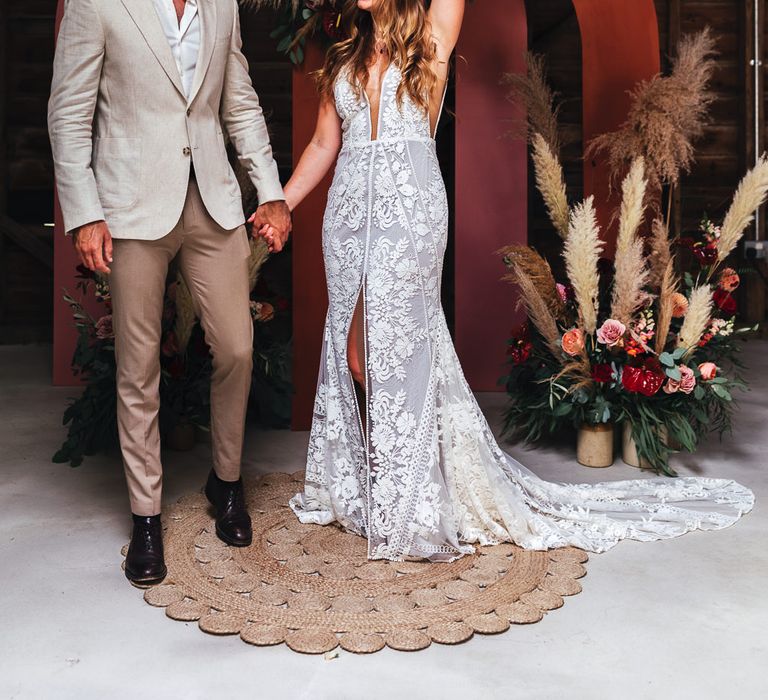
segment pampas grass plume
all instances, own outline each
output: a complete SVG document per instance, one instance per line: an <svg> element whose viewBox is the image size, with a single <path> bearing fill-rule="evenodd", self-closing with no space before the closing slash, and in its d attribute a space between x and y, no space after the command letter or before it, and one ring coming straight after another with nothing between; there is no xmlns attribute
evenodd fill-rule
<svg viewBox="0 0 768 700"><path fill-rule="evenodd" d="M543 197L551 222L562 238L566 238L568 234L569 212L562 166L558 158L552 150L544 137L539 133L535 133L532 138L533 151L532 156L534 165L536 185Z"/></svg>
<svg viewBox="0 0 768 700"><path fill-rule="evenodd" d="M687 348L686 357L694 351L710 322L713 301L710 285L704 284L693 289L689 300L689 306L679 333L677 347Z"/></svg>
<svg viewBox="0 0 768 700"><path fill-rule="evenodd" d="M570 219L568 236L565 242L563 255L566 265L569 281L574 290L582 326L587 335L595 332L597 323L598 290L599 284L598 261L604 245L600 239L592 195L582 203L574 207Z"/></svg>
<svg viewBox="0 0 768 700"><path fill-rule="evenodd" d="M741 181L736 191L731 205L727 212L721 228L721 235L718 241L718 261L722 262L734 249L743 235L745 230L753 220L755 211L764 203L768 194L768 158L763 153L754 168L748 171Z"/></svg>
<svg viewBox="0 0 768 700"><path fill-rule="evenodd" d="M611 317L628 325L636 309L642 304L644 297L643 290L648 278L643 251L643 241L636 235L643 218L646 185L643 158L636 158L623 182L623 190L615 259L615 274L612 294Z"/></svg>

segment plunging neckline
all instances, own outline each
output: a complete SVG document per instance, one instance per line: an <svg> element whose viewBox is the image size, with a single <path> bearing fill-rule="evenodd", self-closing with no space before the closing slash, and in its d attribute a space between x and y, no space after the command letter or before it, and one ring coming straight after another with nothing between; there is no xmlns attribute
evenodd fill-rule
<svg viewBox="0 0 768 700"><path fill-rule="evenodd" d="M369 141L374 142L379 140L381 125L382 103L382 99L388 74L394 62L390 61L387 65L382 74L379 86L378 103L378 109L376 117L376 121L375 138L374 135L374 130L373 109L371 100L365 85L363 91L367 106L369 127Z"/></svg>
<svg viewBox="0 0 768 700"><path fill-rule="evenodd" d="M380 137L382 116L382 99L390 70L395 64L391 61L384 70L381 79L379 90L378 110L376 118L376 124L375 139L373 131L374 124L372 106L371 100L367 90L364 85L362 92L366 103L368 118L368 132L369 142L373 143L378 141ZM441 100L433 129L429 108L427 111L427 126L430 138L435 139L442 114L447 93L448 81L446 80L443 88Z"/></svg>

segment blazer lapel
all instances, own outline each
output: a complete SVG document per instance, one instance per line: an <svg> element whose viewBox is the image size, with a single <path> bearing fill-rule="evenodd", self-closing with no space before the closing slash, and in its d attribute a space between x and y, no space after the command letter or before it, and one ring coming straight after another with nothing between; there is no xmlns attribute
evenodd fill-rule
<svg viewBox="0 0 768 700"><path fill-rule="evenodd" d="M150 49L177 90L185 97L180 75L169 44L156 13L152 0L121 0L123 4L145 39Z"/></svg>
<svg viewBox="0 0 768 700"><path fill-rule="evenodd" d="M201 44L188 102L192 104L202 84L212 57L217 33L217 21L218 15L216 4L210 0L198 0L198 13L201 25Z"/></svg>

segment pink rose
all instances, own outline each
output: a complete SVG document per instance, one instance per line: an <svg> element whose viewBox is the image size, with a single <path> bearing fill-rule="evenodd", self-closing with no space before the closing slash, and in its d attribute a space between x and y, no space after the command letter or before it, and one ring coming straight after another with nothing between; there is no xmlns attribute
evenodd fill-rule
<svg viewBox="0 0 768 700"><path fill-rule="evenodd" d="M561 343L563 349L568 355L573 356L578 355L584 347L584 337L583 333L580 329L576 328L568 331L563 335Z"/></svg>
<svg viewBox="0 0 768 700"><path fill-rule="evenodd" d="M685 365L681 365L679 368L681 375L679 386L680 391L689 395L694 390L696 383L695 375L693 370Z"/></svg>
<svg viewBox="0 0 768 700"><path fill-rule="evenodd" d="M611 319L607 319L597 331L597 338L599 342L609 347L615 346L622 338L626 331L626 326L622 323L616 320Z"/></svg>
<svg viewBox="0 0 768 700"><path fill-rule="evenodd" d="M690 368L682 364L679 368L681 376L679 380L669 378L663 388L663 392L670 394L680 391L686 394L690 394L694 389L696 385L696 381L694 371Z"/></svg>
<svg viewBox="0 0 768 700"><path fill-rule="evenodd" d="M702 380L706 381L710 381L716 377L718 368L714 363L710 362L705 362L698 365L698 368L701 375Z"/></svg>

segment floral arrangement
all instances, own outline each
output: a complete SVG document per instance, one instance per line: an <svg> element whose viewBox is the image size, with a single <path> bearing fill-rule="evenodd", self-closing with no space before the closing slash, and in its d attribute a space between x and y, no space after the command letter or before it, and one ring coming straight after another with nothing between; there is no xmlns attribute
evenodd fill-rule
<svg viewBox="0 0 768 700"><path fill-rule="evenodd" d="M95 317L86 310L81 300L65 293L64 298L72 310L78 337L72 364L74 371L84 379L85 387L80 397L71 402L64 414L63 423L68 426L68 437L53 458L53 462L68 462L73 466L79 465L85 456L107 451L118 446L116 415L116 368L112 322L112 306L108 280L79 265L77 289L82 297L92 293L104 312ZM207 431L210 424L210 393L211 355L202 330L193 310L189 291L181 275L170 274L167 284L162 318L160 404L159 422L162 437L167 437L175 427L191 424ZM262 297L257 283L258 273L267 256L266 245L251 242L250 270L252 289L251 311L254 322L254 362L252 403L261 421L275 427L285 427L290 416L289 346L284 334L291 331L287 300ZM282 328L273 330L275 323Z"/></svg>
<svg viewBox="0 0 768 700"><path fill-rule="evenodd" d="M713 43L708 31L682 40L671 75L643 83L636 89L627 123L616 133L597 138L587 152L605 152L621 177L621 202L613 217L618 226L615 260L605 260L592 197L572 206L568 202L558 150L554 97L546 85L541 60L532 56L527 76L510 78L514 97L529 105L528 126L536 181L552 223L563 241L564 280L556 281L549 263L532 248L514 245L501 251L508 269L506 279L517 285L529 321L509 341L509 374L503 378L512 399L506 417L506 430L533 441L570 423L577 426L628 421L641 463L674 476L667 459L674 446L693 452L699 439L710 430L728 431L733 409L733 391L746 387L739 377L736 338L745 329L734 330L736 307L733 293L739 284L739 274L725 263L768 194L768 160L764 156L744 177L720 226L705 218L697 238L670 238L667 216L662 213L663 194L678 184L680 172L689 168L693 158L692 140L701 133L710 98L706 86L712 70ZM687 248L698 265L694 271L680 270L677 252Z"/></svg>
<svg viewBox="0 0 768 700"><path fill-rule="evenodd" d="M344 38L344 28L342 22L342 7L345 0L241 0L241 4L257 10L268 6L278 10L278 22L271 34L272 38L278 40L277 50L288 56L293 64L300 65L304 59L304 49L308 39L317 36L327 45Z"/></svg>

